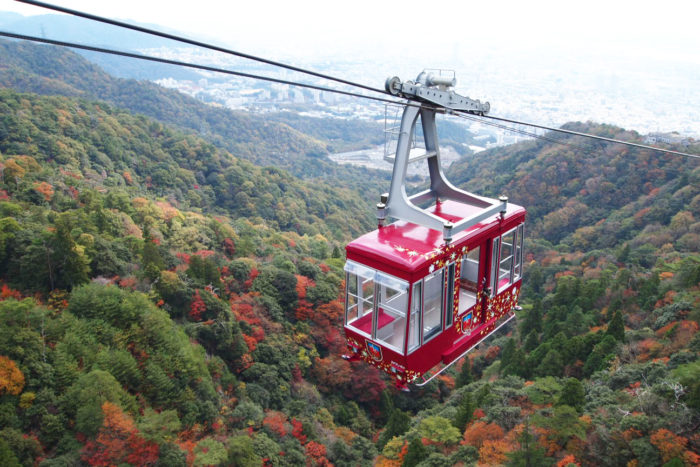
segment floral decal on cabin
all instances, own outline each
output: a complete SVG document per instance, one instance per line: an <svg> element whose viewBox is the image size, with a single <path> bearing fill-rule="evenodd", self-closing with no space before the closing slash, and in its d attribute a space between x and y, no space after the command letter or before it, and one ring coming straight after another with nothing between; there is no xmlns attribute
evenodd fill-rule
<svg viewBox="0 0 700 467"><path fill-rule="evenodd" d="M379 362L383 359L382 354L382 350L380 346L370 341L366 341L367 350L369 354L374 360Z"/></svg>

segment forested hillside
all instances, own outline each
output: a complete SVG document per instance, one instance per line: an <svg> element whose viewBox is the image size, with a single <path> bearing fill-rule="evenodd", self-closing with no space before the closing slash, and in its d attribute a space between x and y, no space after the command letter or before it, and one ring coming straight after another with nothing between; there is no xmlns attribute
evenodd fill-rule
<svg viewBox="0 0 700 467"><path fill-rule="evenodd" d="M505 194L528 209L523 309L516 320L445 375L421 390L402 393L368 365L341 359L345 344L342 335L343 242L373 225L371 206L354 191L331 182L303 181L278 168L262 168L201 138L78 93L72 97L50 97L0 89L0 465L237 465L440 466L463 465L697 465L700 461L700 339L697 326L700 319L700 165L696 161L566 138L571 147L533 141L474 155L449 169L447 177L472 191L490 195ZM633 139L638 135L603 125L571 124L574 129ZM7 67L3 79L22 81ZM51 89L64 86L55 75Z"/></svg>
<svg viewBox="0 0 700 467"><path fill-rule="evenodd" d="M73 465L76 461L94 465L129 463L143 465L227 464L232 458L246 465L259 465L265 457L277 464L298 465L307 455L323 460L332 446L348 459L372 459L372 424L368 409L376 407L385 384L374 370L341 361L340 304L337 300L342 282L341 241L369 227L358 201L344 190L317 183L306 185L281 170L253 166L200 140L103 104L61 97L42 97L5 90L0 91L2 118L0 134L0 277L2 281L0 357L2 361L0 456L1 464ZM346 426L336 425L331 414L343 406Z"/></svg>
<svg viewBox="0 0 700 467"><path fill-rule="evenodd" d="M82 57L66 49L23 42L0 41L0 87L8 87L19 91L50 95L59 95L105 101L115 107L156 119L162 123L176 126L182 130L192 132L217 146L258 165L282 168L301 178L333 178L335 182L347 186L349 180L358 181L363 189L386 181L388 175L349 166L340 166L329 161L324 156L331 150L343 150L351 142L379 143L384 140L380 124L351 120L304 118L283 114L270 119L258 115L210 106L176 91L167 89L146 81L115 78Z"/></svg>

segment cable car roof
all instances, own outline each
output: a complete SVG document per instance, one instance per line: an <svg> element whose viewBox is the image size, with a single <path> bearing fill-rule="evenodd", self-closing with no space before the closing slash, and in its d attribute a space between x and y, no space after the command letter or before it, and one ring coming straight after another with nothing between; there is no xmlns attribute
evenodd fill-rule
<svg viewBox="0 0 700 467"><path fill-rule="evenodd" d="M347 245L346 249L349 259L359 260L366 259L376 263L384 264L388 268L411 274L430 264L436 253L442 253L445 248L442 232L404 221L398 221L361 236ZM466 204L448 200L425 210L445 219L454 222L479 212L480 208ZM498 224L498 215L495 215L455 235L452 244L461 243L465 238L476 236L481 232ZM520 214L524 215L525 211L522 207L508 202L505 218L509 219Z"/></svg>

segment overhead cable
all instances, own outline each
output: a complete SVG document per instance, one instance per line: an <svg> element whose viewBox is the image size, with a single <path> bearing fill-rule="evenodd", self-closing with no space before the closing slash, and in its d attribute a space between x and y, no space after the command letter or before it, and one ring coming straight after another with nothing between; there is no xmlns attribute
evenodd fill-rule
<svg viewBox="0 0 700 467"><path fill-rule="evenodd" d="M309 75L383 94L388 94L386 90L369 86L299 67L275 61L261 57L233 50L207 43L191 39L181 36L167 33L144 27L67 8L35 0L15 0L19 2L91 20L119 27L124 28L159 37L231 55Z"/></svg>
<svg viewBox="0 0 700 467"><path fill-rule="evenodd" d="M0 36L49 44L59 46L84 50L149 61L225 74L288 85L312 89L320 91L373 100L398 105L411 105L399 101L372 96L314 85L248 73L208 66L155 57L82 44L63 41L20 34L4 31L0 31ZM418 107L419 104L412 104Z"/></svg>
<svg viewBox="0 0 700 467"><path fill-rule="evenodd" d="M610 138L600 136L561 128L550 127L542 125L514 120L505 118L488 115L483 115L483 118L501 121L516 124L524 125L545 130L563 133L571 135L591 138L613 143L622 144L639 148L668 153L682 156L700 159L700 155L691 154L657 147Z"/></svg>
<svg viewBox="0 0 700 467"><path fill-rule="evenodd" d="M176 35L170 34L139 26L35 0L16 0L16 1L92 20L192 45L290 70L383 94L390 94L385 90L376 88L298 67L217 46ZM392 100L374 97L362 94L343 91L290 81L233 71L140 55L84 45L70 45L66 42L45 40L29 36L14 35L14 37L65 46L141 59L240 76L330 92L356 97L366 98L387 103L400 103ZM485 118L583 137L671 154L700 159L700 155L692 154L609 138L586 133L563 129L489 115L482 115ZM402 105L417 106L421 105L408 102ZM10 33L2 33L8 37L13 37ZM464 111L447 111L464 114Z"/></svg>
<svg viewBox="0 0 700 467"><path fill-rule="evenodd" d="M493 122L486 121L472 115L462 114L454 114L461 118L471 120L483 124L526 136L555 144L567 146L588 153L590 152L590 150L579 145L570 142L566 142L552 138L551 138L521 129L511 127Z"/></svg>

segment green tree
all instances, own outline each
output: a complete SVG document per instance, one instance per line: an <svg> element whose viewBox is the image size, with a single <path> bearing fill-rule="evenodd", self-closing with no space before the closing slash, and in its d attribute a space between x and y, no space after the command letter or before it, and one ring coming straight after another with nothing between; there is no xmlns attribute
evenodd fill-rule
<svg viewBox="0 0 700 467"><path fill-rule="evenodd" d="M557 405L564 405L571 406L579 412L582 410L585 403L585 391L583 386L579 380L575 378L569 378L564 385L557 401Z"/></svg>
<svg viewBox="0 0 700 467"><path fill-rule="evenodd" d="M401 435L407 431L410 425L410 418L408 414L398 409L394 409L391 414L384 430L381 434L377 442L377 448L381 451L384 447L393 437Z"/></svg>
<svg viewBox="0 0 700 467"><path fill-rule="evenodd" d="M510 467L537 467L551 465L551 461L546 458L544 449L538 444L536 439L530 431L529 418L525 418L524 428L518 439L520 445L520 449L513 451L508 454L508 461L506 465Z"/></svg>
<svg viewBox="0 0 700 467"><path fill-rule="evenodd" d="M54 276L54 287L59 288L70 289L78 285L88 282L89 278L89 267L90 261L85 253L85 249L82 245L78 245L73 238L71 233L73 226L67 215L60 215L55 223L55 233L52 240L53 258L52 262L55 266L56 272Z"/></svg>
<svg viewBox="0 0 700 467"><path fill-rule="evenodd" d="M474 380L471 369L471 362L469 358L465 358L459 374L458 375L455 382L455 386L458 388L465 386L469 384Z"/></svg>
<svg viewBox="0 0 700 467"><path fill-rule="evenodd" d="M428 456L428 452L426 448L420 439L414 438L409 444L407 452L403 462L402 466L407 467L415 467Z"/></svg>
<svg viewBox="0 0 700 467"><path fill-rule="evenodd" d="M615 311L607 329L606 334L611 336L615 338L618 342L625 342L624 327L624 323L621 310Z"/></svg>
<svg viewBox="0 0 700 467"><path fill-rule="evenodd" d="M149 232L148 228L144 228L144 239L142 251L142 269L145 275L149 280L153 281L160 276L160 271L164 269L165 267L164 261L158 246Z"/></svg>
<svg viewBox="0 0 700 467"><path fill-rule="evenodd" d="M453 424L460 432L464 432L465 428L471 420L475 409L477 408L471 392L465 392L462 397L458 406Z"/></svg>
<svg viewBox="0 0 700 467"><path fill-rule="evenodd" d="M380 424L385 424L388 420L395 409L393 400L390 393L388 389L384 389L380 395L379 408L379 413L377 417L377 422Z"/></svg>
<svg viewBox="0 0 700 467"><path fill-rule="evenodd" d="M535 374L539 376L559 376L563 373L564 365L562 357L560 352L552 348L545 356L545 357L537 367L535 370Z"/></svg>
<svg viewBox="0 0 700 467"><path fill-rule="evenodd" d="M246 436L236 436L231 438L230 439L228 445L228 461L229 465L234 465L240 467L257 467L261 465L262 461L260 457L255 453L253 443L250 437Z"/></svg>
<svg viewBox="0 0 700 467"><path fill-rule="evenodd" d="M531 309L527 313L523 322L520 329L522 335L527 335L532 332L540 333L542 330L542 304L540 299L536 299Z"/></svg>
<svg viewBox="0 0 700 467"><path fill-rule="evenodd" d="M539 337L537 331L533 330L527 336L523 345L523 351L529 352L535 349L539 344Z"/></svg>
<svg viewBox="0 0 700 467"><path fill-rule="evenodd" d="M515 348L512 355L510 359L510 363L505 367L501 371L503 376L514 375L519 376L524 378L529 375L529 369L526 363L526 359L524 351L520 348Z"/></svg>
<svg viewBox="0 0 700 467"><path fill-rule="evenodd" d="M155 467L186 467L187 465L185 453L176 445L172 443L164 443L159 446L159 457Z"/></svg>
<svg viewBox="0 0 700 467"><path fill-rule="evenodd" d="M441 444L451 445L457 443L461 438L461 432L450 423L450 421L440 416L430 416L422 419L418 427L418 432L420 436Z"/></svg>
<svg viewBox="0 0 700 467"><path fill-rule="evenodd" d="M602 370L610 359L613 358L615 348L617 343L615 338L608 334L597 344L593 348L593 350L588 357L583 367L584 375L589 376L596 371Z"/></svg>
<svg viewBox="0 0 700 467"><path fill-rule="evenodd" d="M21 467L21 465L15 454L13 453L8 444L4 439L0 439L0 465L7 467Z"/></svg>
<svg viewBox="0 0 700 467"><path fill-rule="evenodd" d="M511 337L506 342L501 351L501 368L504 368L510 365L513 355L516 349L516 343L515 339Z"/></svg>

